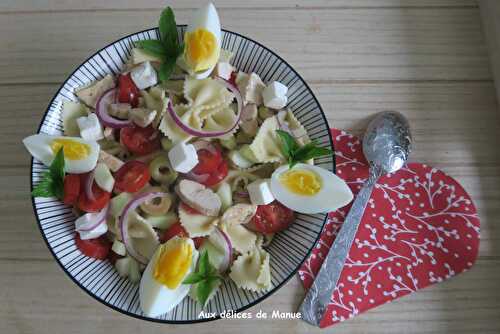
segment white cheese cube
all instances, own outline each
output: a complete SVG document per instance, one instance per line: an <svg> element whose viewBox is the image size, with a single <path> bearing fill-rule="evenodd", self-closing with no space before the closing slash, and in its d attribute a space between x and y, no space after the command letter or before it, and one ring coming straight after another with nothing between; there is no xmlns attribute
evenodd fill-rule
<svg viewBox="0 0 500 334"><path fill-rule="evenodd" d="M267 179L261 179L253 182L248 185L247 188L250 198L252 204L257 205L265 205L271 203L275 199L271 191L270 185L270 181Z"/></svg>
<svg viewBox="0 0 500 334"><path fill-rule="evenodd" d="M75 230L79 233L82 240L93 239L97 238L104 234L108 231L108 227L105 221L96 227L90 230L88 229L98 223L97 219L98 219L99 213L86 213L78 218L75 222Z"/></svg>
<svg viewBox="0 0 500 334"><path fill-rule="evenodd" d="M285 107L287 103L287 97L288 87L279 82L275 81L265 87L262 93L263 102L266 107L274 109L280 109Z"/></svg>
<svg viewBox="0 0 500 334"><path fill-rule="evenodd" d="M191 144L185 144L184 142L180 142L173 147L168 153L168 157L172 167L176 171L182 173L187 173L193 169L198 163L198 156L195 147Z"/></svg>
<svg viewBox="0 0 500 334"><path fill-rule="evenodd" d="M215 68L215 75L222 78L226 80L230 80L232 72L233 72L235 68L229 63L227 62L218 62Z"/></svg>
<svg viewBox="0 0 500 334"><path fill-rule="evenodd" d="M99 162L96 166L94 173L95 179L95 181L100 188L108 192L112 192L115 181L108 167L105 163L101 162Z"/></svg>
<svg viewBox="0 0 500 334"><path fill-rule="evenodd" d="M83 139L88 140L96 141L104 138L103 130L101 125L96 114L92 112L90 115L77 118L77 124L80 130L80 135Z"/></svg>
<svg viewBox="0 0 500 334"><path fill-rule="evenodd" d="M135 67L131 71L131 77L133 81L138 88L142 90L157 84L158 80L157 74L155 70L149 61L146 61Z"/></svg>

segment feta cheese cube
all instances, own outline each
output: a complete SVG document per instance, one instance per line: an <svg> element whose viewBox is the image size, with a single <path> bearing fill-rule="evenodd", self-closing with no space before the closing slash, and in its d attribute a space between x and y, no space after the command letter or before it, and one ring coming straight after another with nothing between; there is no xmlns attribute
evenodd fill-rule
<svg viewBox="0 0 500 334"><path fill-rule="evenodd" d="M104 138L102 127L95 113L91 113L90 115L77 118L77 124L80 130L80 135L83 139L96 141Z"/></svg>
<svg viewBox="0 0 500 334"><path fill-rule="evenodd" d="M226 80L230 80L232 72L233 72L235 68L229 63L227 62L218 62L215 68L215 75L222 78Z"/></svg>
<svg viewBox="0 0 500 334"><path fill-rule="evenodd" d="M158 80L157 74L155 70L149 61L146 61L135 67L131 71L131 78L138 88L142 90L157 84Z"/></svg>
<svg viewBox="0 0 500 334"><path fill-rule="evenodd" d="M98 162L94 171L95 181L100 188L108 192L112 191L114 186L115 180L110 172L110 171L108 167L105 163L101 162Z"/></svg>
<svg viewBox="0 0 500 334"><path fill-rule="evenodd" d="M270 184L270 179L261 179L253 182L248 185L247 188L250 198L252 204L257 205L265 205L271 203L275 199L271 191Z"/></svg>
<svg viewBox="0 0 500 334"><path fill-rule="evenodd" d="M98 238L100 236L104 234L108 231L108 225L104 222L100 224L95 228L91 229L97 223L98 223L97 219L99 218L99 213L86 213L78 218L75 222L75 230L80 234L80 238L83 240Z"/></svg>
<svg viewBox="0 0 500 334"><path fill-rule="evenodd" d="M168 157L172 167L176 171L182 173L187 173L193 169L198 163L198 156L195 147L191 144L185 144L184 142L180 142L173 147L168 153Z"/></svg>
<svg viewBox="0 0 500 334"><path fill-rule="evenodd" d="M274 109L280 109L285 107L287 103L287 97L288 87L279 82L275 81L265 87L262 93L263 102L266 107Z"/></svg>

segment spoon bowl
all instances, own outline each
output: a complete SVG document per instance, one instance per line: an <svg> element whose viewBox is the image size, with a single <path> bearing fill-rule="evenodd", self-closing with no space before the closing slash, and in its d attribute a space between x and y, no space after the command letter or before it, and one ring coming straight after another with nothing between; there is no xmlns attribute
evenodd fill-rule
<svg viewBox="0 0 500 334"><path fill-rule="evenodd" d="M398 170L404 165L407 160L411 150L411 145L412 139L409 125L407 120L402 114L392 111L387 111L379 114L371 121L368 127L363 140L363 152L367 160L371 166L379 168L382 174L392 173Z"/></svg>

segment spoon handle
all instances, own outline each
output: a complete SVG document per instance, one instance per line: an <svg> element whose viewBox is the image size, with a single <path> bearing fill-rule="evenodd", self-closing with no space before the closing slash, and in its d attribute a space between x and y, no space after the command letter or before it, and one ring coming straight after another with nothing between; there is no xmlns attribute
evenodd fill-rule
<svg viewBox="0 0 500 334"><path fill-rule="evenodd" d="M380 169L371 165L369 177L358 194L347 216L314 281L301 305L299 310L303 320L315 326L319 326L336 286L355 236L359 226L374 186L381 173Z"/></svg>

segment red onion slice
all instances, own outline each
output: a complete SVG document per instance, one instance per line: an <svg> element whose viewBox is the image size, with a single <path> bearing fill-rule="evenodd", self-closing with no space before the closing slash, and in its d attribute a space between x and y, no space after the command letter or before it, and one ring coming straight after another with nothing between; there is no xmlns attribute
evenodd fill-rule
<svg viewBox="0 0 500 334"><path fill-rule="evenodd" d="M90 226L85 228L80 228L76 230L78 231L87 232L93 230L102 224L106 222L107 215L109 207L108 205L99 212L97 213L88 213L86 214L95 215L95 217L96 223Z"/></svg>
<svg viewBox="0 0 500 334"><path fill-rule="evenodd" d="M95 169L93 170L87 174L87 176L85 179L85 194L88 199L92 201L95 201L95 197L92 189L95 177Z"/></svg>
<svg viewBox="0 0 500 334"><path fill-rule="evenodd" d="M232 251L232 246L231 242L229 238L223 231L216 227L210 235L208 239L215 247L224 253L224 260L221 264L219 270L220 272L224 272L229 268L233 256Z"/></svg>
<svg viewBox="0 0 500 334"><path fill-rule="evenodd" d="M114 88L111 88L101 95L98 100L96 106L96 114L100 121L104 126L116 129L125 127L132 126L132 120L120 120L113 117L109 115L108 110L109 105L115 102L116 97L118 89Z"/></svg>
<svg viewBox="0 0 500 334"><path fill-rule="evenodd" d="M143 203L157 197L166 196L166 193L162 192L148 192L140 194L131 200L125 207L119 221L119 227L121 236L124 244L128 253L136 260L143 265L147 265L148 259L142 255L135 251L132 244L129 238L128 229L128 215Z"/></svg>
<svg viewBox="0 0 500 334"><path fill-rule="evenodd" d="M186 174L185 173L186 178L196 182L201 183L205 182L210 176L209 174L197 174L192 171Z"/></svg>
<svg viewBox="0 0 500 334"><path fill-rule="evenodd" d="M236 100L238 105L237 110L236 121L227 130L223 131L204 131L195 129L184 123L181 119L175 112L170 99L168 103L167 110L170 115L178 127L188 134L192 136L199 137L219 137L231 132L236 128L239 123L241 119L241 114L243 107L243 101L238 89L234 85L227 81L220 78L215 79L222 84L235 95Z"/></svg>

